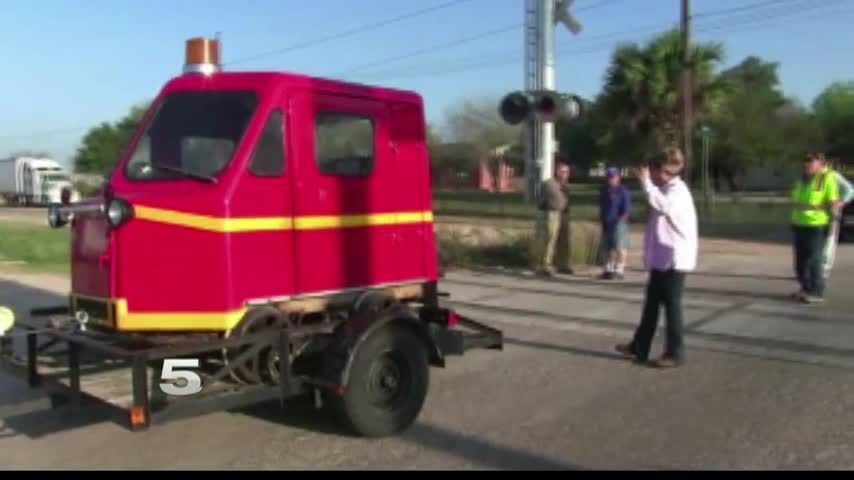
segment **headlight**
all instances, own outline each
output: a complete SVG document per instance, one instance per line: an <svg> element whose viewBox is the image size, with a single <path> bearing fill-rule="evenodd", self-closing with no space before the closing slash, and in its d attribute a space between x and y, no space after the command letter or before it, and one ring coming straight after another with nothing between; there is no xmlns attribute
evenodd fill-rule
<svg viewBox="0 0 854 480"><path fill-rule="evenodd" d="M14 326L15 320L14 312L10 309L5 307L0 306L0 336L2 336Z"/></svg>
<svg viewBox="0 0 854 480"><path fill-rule="evenodd" d="M132 215L132 206L126 201L118 198L109 201L106 212L108 220L112 227L116 228L129 219Z"/></svg>

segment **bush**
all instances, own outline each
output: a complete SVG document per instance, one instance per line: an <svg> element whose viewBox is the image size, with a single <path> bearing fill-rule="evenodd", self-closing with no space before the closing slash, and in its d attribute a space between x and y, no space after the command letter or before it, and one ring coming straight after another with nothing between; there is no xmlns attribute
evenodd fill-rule
<svg viewBox="0 0 854 480"><path fill-rule="evenodd" d="M437 224L437 235L439 250L439 261L442 268L483 266L499 266L509 268L535 268L537 261L537 250L532 227L526 230L501 229L495 226L449 225ZM572 225L571 258L573 265L592 265L598 263L600 254L600 232L597 225L585 222L579 222Z"/></svg>
<svg viewBox="0 0 854 480"><path fill-rule="evenodd" d="M95 185L90 182L82 181L77 181L73 183L73 187L76 191L80 193L80 198L87 198L95 196L99 193L102 187L101 185Z"/></svg>

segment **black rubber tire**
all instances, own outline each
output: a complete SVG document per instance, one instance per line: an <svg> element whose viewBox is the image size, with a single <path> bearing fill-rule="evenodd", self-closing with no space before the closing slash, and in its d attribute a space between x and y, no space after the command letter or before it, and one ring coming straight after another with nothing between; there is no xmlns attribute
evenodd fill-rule
<svg viewBox="0 0 854 480"><path fill-rule="evenodd" d="M388 325L373 333L358 347L350 370L348 383L342 396L332 396L329 400L333 411L346 428L356 435L372 438L390 436L406 430L415 422L425 402L429 384L429 367L427 351L422 341L408 327L397 325ZM399 391L384 405L377 405L377 388L384 388L375 384L377 367L382 370L387 363L396 366Z"/></svg>

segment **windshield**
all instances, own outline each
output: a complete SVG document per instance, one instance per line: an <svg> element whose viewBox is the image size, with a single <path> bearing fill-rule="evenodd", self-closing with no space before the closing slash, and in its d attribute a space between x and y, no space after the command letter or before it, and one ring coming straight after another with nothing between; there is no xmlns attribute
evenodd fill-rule
<svg viewBox="0 0 854 480"><path fill-rule="evenodd" d="M69 177L67 175L63 174L48 174L43 176L43 180L46 182L65 182L69 181Z"/></svg>
<svg viewBox="0 0 854 480"><path fill-rule="evenodd" d="M257 105L255 93L240 91L215 92L179 92L168 95L162 103L146 130L137 143L126 168L126 175L133 180L150 180L179 178L184 176L213 178L223 170L231 159Z"/></svg>

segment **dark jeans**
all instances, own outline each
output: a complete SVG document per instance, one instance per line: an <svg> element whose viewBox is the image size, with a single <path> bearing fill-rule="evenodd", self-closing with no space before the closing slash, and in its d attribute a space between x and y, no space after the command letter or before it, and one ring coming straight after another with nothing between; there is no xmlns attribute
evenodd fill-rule
<svg viewBox="0 0 854 480"><path fill-rule="evenodd" d="M632 341L632 349L640 361L647 361L657 326L659 317L660 307L664 306L666 318L666 340L665 355L677 361L684 361L683 324L682 299L685 281L685 273L674 270L663 271L652 270L649 277L646 292L646 297L641 320Z"/></svg>
<svg viewBox="0 0 854 480"><path fill-rule="evenodd" d="M796 275L801 287L802 291L809 295L821 297L824 293L825 285L823 271L823 255L827 234L827 227L811 227L793 226L795 265Z"/></svg>

